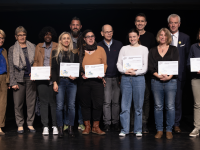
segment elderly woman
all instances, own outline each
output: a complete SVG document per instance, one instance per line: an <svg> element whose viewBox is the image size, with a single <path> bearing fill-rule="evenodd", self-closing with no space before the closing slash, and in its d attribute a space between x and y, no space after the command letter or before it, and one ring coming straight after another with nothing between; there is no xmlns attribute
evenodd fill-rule
<svg viewBox="0 0 200 150"><path fill-rule="evenodd" d="M175 99L177 88L177 76L175 75L168 75L164 74L160 75L158 73L158 61L178 61L179 56L178 51L178 50L175 46L171 46L170 44L172 40L170 32L167 28L162 28L158 33L156 39L159 44L158 46L151 49L149 55L148 68L152 76L151 83L151 88L153 93L154 99L154 113L157 132L157 133L154 138L161 138L163 134L163 107L165 103L166 115L166 138L168 139L172 139L173 137L172 132L172 128L174 124L175 120Z"/></svg>
<svg viewBox="0 0 200 150"><path fill-rule="evenodd" d="M91 129L90 121L91 119L91 109L93 113L92 116L93 121L93 125L92 132L96 134L102 135L106 133L99 128L99 121L100 121L103 109L104 93L104 89L102 79L101 77L95 78L87 78L85 75L85 65L105 64L104 65L104 73L106 72L107 66L107 57L105 51L102 47L98 46L95 40L95 36L93 32L90 30L85 30L82 34L78 41L78 47L80 51L79 59L80 63L80 69L82 77L80 77L80 84L79 91L78 91L80 99L82 111L83 118L85 126L85 130L81 133L84 134L89 134Z"/></svg>
<svg viewBox="0 0 200 150"><path fill-rule="evenodd" d="M30 132L35 132L35 130L33 127L33 123L35 116L34 108L35 108L36 91L36 87L34 82L30 80L31 70L31 66L33 65L35 52L35 45L30 42L26 40L27 32L24 27L20 26L16 28L15 33L15 37L17 41L16 41L14 45L9 48L9 52L8 57L10 72L10 86L12 87L13 91L14 106L15 110L16 123L18 127L17 133L24 133L24 127L23 129L24 119L23 110L24 98L26 94L27 115L27 125Z"/></svg>
<svg viewBox="0 0 200 150"><path fill-rule="evenodd" d="M0 96L1 94L0 99L0 135L5 135L5 134L2 130L1 128L5 126L5 117L7 101L7 89L8 85L7 85L9 82L9 68L8 64L7 53L6 49L5 49L2 47L4 43L6 35L5 35L4 31L0 29Z"/></svg>
<svg viewBox="0 0 200 150"><path fill-rule="evenodd" d="M55 95L53 89L53 85L51 79L50 81L46 80L40 80L36 82L37 86L38 93L40 101L40 105L41 121L43 125L43 135L48 135L49 133L48 122L49 124L48 116L49 112L48 110L50 104L51 111L52 125L53 130L53 134L58 134L56 119L56 104ZM39 35L41 41L43 41L43 43L39 43L36 47L35 54L34 62L33 66L51 66L51 56L52 50L56 49L58 44L52 41L55 40L56 40L57 36L56 31L51 27L44 27L41 31ZM48 96L47 94L48 92Z"/></svg>

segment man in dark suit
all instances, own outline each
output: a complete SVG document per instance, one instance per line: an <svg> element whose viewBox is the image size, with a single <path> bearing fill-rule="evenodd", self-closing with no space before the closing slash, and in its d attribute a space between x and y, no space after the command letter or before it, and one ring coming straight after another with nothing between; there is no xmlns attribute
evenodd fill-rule
<svg viewBox="0 0 200 150"><path fill-rule="evenodd" d="M172 37L172 41L171 45L175 46L178 48L179 54L179 69L177 83L177 91L175 103L175 121L174 130L176 133L180 133L181 131L179 127L182 114L182 94L185 83L186 77L186 63L190 48L190 37L187 35L181 32L180 33L178 29L180 26L180 21L181 21L180 17L176 14L171 14L168 18L168 24Z"/></svg>

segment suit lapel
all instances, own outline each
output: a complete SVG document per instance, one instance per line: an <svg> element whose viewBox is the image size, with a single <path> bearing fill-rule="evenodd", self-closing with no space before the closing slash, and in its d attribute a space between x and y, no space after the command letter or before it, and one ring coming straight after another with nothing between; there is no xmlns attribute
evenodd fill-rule
<svg viewBox="0 0 200 150"><path fill-rule="evenodd" d="M181 32L179 32L178 41L178 47L177 48L179 49L181 44L182 44L183 41L182 40Z"/></svg>

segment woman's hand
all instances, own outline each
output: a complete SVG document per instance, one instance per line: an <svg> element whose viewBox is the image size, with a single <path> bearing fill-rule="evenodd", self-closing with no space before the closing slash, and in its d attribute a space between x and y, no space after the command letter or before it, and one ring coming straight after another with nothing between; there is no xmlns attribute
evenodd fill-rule
<svg viewBox="0 0 200 150"><path fill-rule="evenodd" d="M58 92L58 87L57 82L53 82L53 90L56 92Z"/></svg>
<svg viewBox="0 0 200 150"><path fill-rule="evenodd" d="M15 85L11 87L15 90L19 89L19 86L17 85Z"/></svg>
<svg viewBox="0 0 200 150"><path fill-rule="evenodd" d="M136 75L135 71L137 71L137 69L130 69L126 70L125 74L130 75Z"/></svg>
<svg viewBox="0 0 200 150"><path fill-rule="evenodd" d="M169 76L165 74L163 75L164 74L160 75L163 77L159 80L163 81L167 81L170 80L173 76L174 75L169 75Z"/></svg>
<svg viewBox="0 0 200 150"><path fill-rule="evenodd" d="M104 78L102 78L103 83L104 87L106 86L106 82Z"/></svg>
<svg viewBox="0 0 200 150"><path fill-rule="evenodd" d="M85 77L85 74L82 74L82 78L84 79L88 79L89 78Z"/></svg>
<svg viewBox="0 0 200 150"><path fill-rule="evenodd" d="M77 77L72 77L70 74L69 78L72 80L75 80L76 78Z"/></svg>

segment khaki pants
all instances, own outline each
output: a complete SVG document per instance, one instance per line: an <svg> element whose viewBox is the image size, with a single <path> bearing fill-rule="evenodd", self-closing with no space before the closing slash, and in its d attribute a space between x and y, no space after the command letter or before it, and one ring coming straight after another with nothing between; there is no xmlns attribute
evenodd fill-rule
<svg viewBox="0 0 200 150"><path fill-rule="evenodd" d="M7 117L5 117L7 102L7 91L6 76L8 75L4 74L2 75L0 75L0 128L5 126L5 118Z"/></svg>
<svg viewBox="0 0 200 150"><path fill-rule="evenodd" d="M191 83L192 87L193 94L194 98L194 124L195 128L199 129L200 131L200 79L192 79Z"/></svg>

